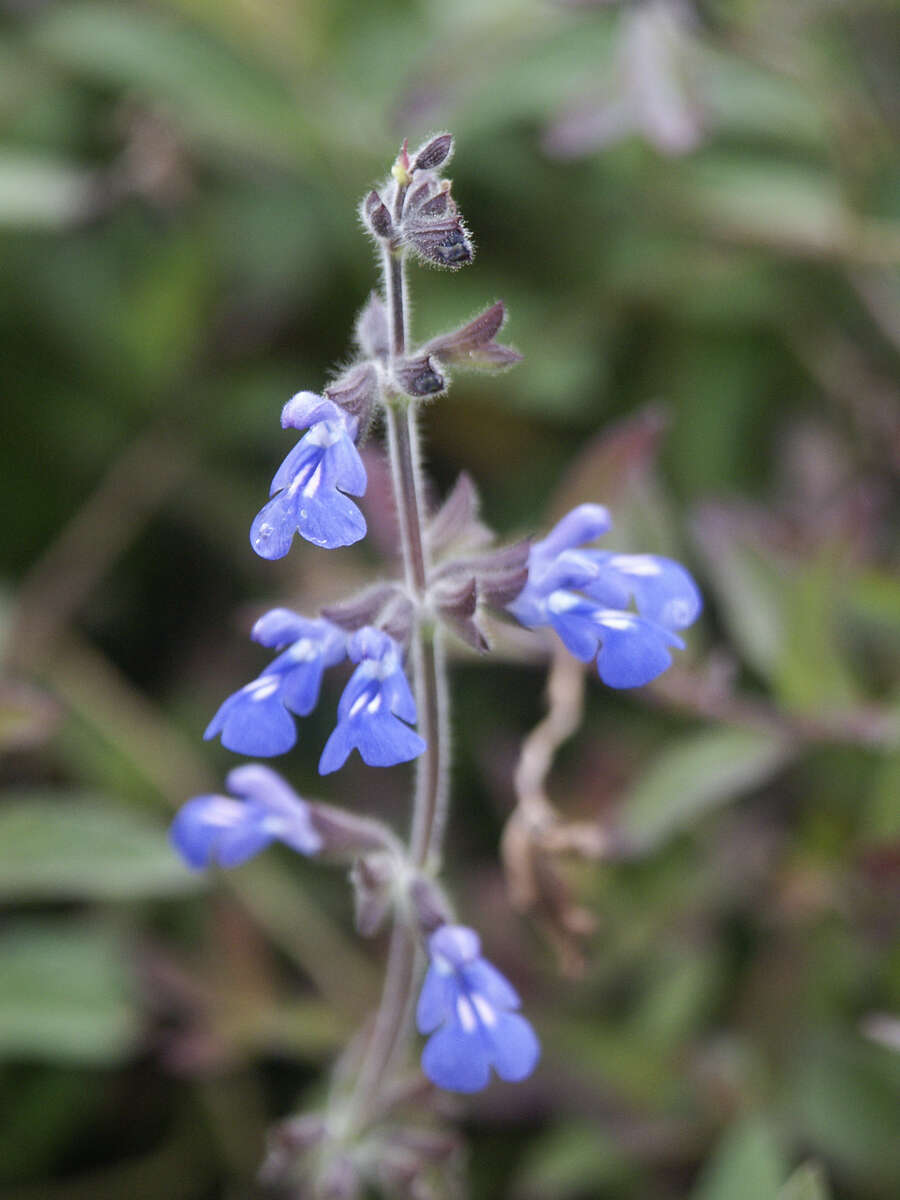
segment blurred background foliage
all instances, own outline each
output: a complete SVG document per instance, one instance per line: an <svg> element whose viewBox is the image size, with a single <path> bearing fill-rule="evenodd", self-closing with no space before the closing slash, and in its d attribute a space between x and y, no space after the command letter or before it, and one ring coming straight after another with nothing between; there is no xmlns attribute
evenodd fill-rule
<svg viewBox="0 0 900 1200"><path fill-rule="evenodd" d="M351 324L375 277L354 207L406 136L455 131L454 191L479 241L477 263L459 276L414 272L415 334L425 338L503 296L524 365L496 379L466 376L428 414L429 467L443 492L463 465L480 481L486 517L505 537L538 530L575 498L612 504L620 544L682 557L702 581L708 609L677 669L642 693L613 694L588 681L583 725L562 750L547 784L551 800L607 850L549 863L570 909L535 920L514 910L497 857L519 743L542 716L545 665L459 660L454 669L457 762L447 872L463 918L481 927L489 954L519 983L546 1050L538 1075L515 1089L498 1085L463 1106L472 1196L576 1200L894 1200L900 1193L900 618L897 509L900 325L900 11L892 0L650 0L629 6L586 0L1 0L0 12L0 377L3 393L0 732L0 1194L9 1200L248 1197L267 1124L307 1097L376 995L384 947L357 940L342 879L276 849L241 870L208 880L187 874L165 843L170 812L189 795L218 788L231 758L199 735L219 702L263 665L245 632L265 605L315 606L351 589L391 553L390 503L372 443L367 543L326 555L302 544L279 565L254 558L246 532L287 446L278 411L293 390L319 387L348 350ZM314 771L340 685L334 681L285 770L301 792L366 803L403 827L407 776L350 765L326 785Z"/></svg>

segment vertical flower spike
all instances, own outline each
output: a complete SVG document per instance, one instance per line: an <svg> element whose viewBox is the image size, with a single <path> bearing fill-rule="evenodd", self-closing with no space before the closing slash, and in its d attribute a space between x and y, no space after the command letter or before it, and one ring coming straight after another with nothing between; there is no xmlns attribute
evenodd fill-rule
<svg viewBox="0 0 900 1200"><path fill-rule="evenodd" d="M442 925L427 941L431 961L417 1005L417 1024L420 1034L431 1034L422 1056L423 1071L435 1084L447 1090L469 1093L483 1089L489 1081L491 1067L506 1081L519 1082L532 1073L540 1055L540 1045L529 1022L517 1013L521 1000L506 978L481 956L480 939L473 929L458 925Z"/></svg>
<svg viewBox="0 0 900 1200"><path fill-rule="evenodd" d="M312 825L309 807L273 770L258 764L248 764L230 771L226 781L227 790L240 799L215 794L198 796L187 802L176 815L170 833L173 844L190 866L202 870L214 862L226 868L243 863L277 839L304 855L314 855L321 849L322 839Z"/></svg>
<svg viewBox="0 0 900 1200"><path fill-rule="evenodd" d="M328 398L301 391L285 405L282 415L282 427L308 428L308 432L287 456L274 476L270 491L272 497L256 517L251 527L250 540L255 551L265 559L280 559L288 553L295 532L315 545L332 548L354 544L366 535L366 522L361 512L345 493L356 496L364 495L367 484L365 469L354 442L359 423Z"/></svg>
<svg viewBox="0 0 900 1200"><path fill-rule="evenodd" d="M364 761L370 766L389 766L415 759L426 749L425 741L409 726L417 720L416 705L403 669L400 648L385 632L366 625L352 635L348 643L348 652L351 659L359 664L343 693L338 707L338 724L326 743L319 764L319 774L328 774L340 768L354 748L358 749Z"/></svg>
<svg viewBox="0 0 900 1200"><path fill-rule="evenodd" d="M702 600L692 577L680 564L661 556L624 554L579 548L609 530L611 522L605 507L584 503L565 516L544 540L535 543L530 551L528 583L508 609L525 627L551 626L574 656L586 662L597 659L598 673L606 685L618 688L642 686L671 666L670 647L685 648L673 631L689 626L701 612ZM637 613L627 608L633 600Z"/></svg>
<svg viewBox="0 0 900 1200"><path fill-rule="evenodd" d="M346 653L346 634L326 619L307 619L286 609L275 609L264 615L255 625L251 636L261 644L276 648L287 647L269 666L266 672L226 699L215 714L204 734L205 739L221 736L222 745L237 753L266 757L284 753L294 746L297 734L293 715L305 716L312 712L318 701L324 670L342 661Z"/></svg>

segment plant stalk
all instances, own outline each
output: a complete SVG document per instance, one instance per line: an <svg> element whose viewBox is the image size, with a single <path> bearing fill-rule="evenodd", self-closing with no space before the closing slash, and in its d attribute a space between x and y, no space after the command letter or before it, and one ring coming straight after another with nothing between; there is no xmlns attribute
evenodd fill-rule
<svg viewBox="0 0 900 1200"><path fill-rule="evenodd" d="M444 660L439 629L423 628L428 572L416 407L405 396L386 396L385 413L391 470L406 584L418 612L410 644L419 730L427 747L417 761L409 851L411 863L418 869L437 865L446 802L447 698L444 682ZM369 1115L376 1106L378 1087L390 1073L406 1040L423 963L414 915L407 909L398 911L392 933L383 989L372 1032L358 1078L356 1094L361 1114ZM391 362L405 355L408 341L408 314L404 252L384 248L384 279L391 334ZM398 188L394 217L400 222L406 188Z"/></svg>

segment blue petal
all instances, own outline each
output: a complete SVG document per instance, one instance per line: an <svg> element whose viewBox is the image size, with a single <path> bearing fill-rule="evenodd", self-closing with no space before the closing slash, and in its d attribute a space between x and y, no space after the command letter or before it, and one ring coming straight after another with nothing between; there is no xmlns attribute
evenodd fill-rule
<svg viewBox="0 0 900 1200"><path fill-rule="evenodd" d="M596 605L574 597L569 593L554 593L548 605L550 623L572 655L584 662L591 662L597 654L599 641L599 632L595 623ZM561 597L566 597L567 607L554 609L554 603L559 603Z"/></svg>
<svg viewBox="0 0 900 1200"><path fill-rule="evenodd" d="M293 790L279 774L265 765L250 763L232 769L226 777L226 786L230 793L245 800L252 801L258 808L281 813L292 811L293 807L302 802Z"/></svg>
<svg viewBox="0 0 900 1200"><path fill-rule="evenodd" d="M422 754L426 748L424 740L407 725L388 712L384 711L352 721L354 743L366 763L371 766L386 767L409 761Z"/></svg>
<svg viewBox="0 0 900 1200"><path fill-rule="evenodd" d="M639 613L645 618L669 629L683 629L692 624L702 609L702 600L698 589L689 572L677 562L660 556L645 555L612 554L602 556L609 571L616 574L634 598Z"/></svg>
<svg viewBox="0 0 900 1200"><path fill-rule="evenodd" d="M213 848L223 828L243 820L243 806L230 798L217 795L201 795L190 800L182 806L173 821L170 831L170 839L175 847L190 866L196 869L202 869L208 866Z"/></svg>
<svg viewBox="0 0 900 1200"><path fill-rule="evenodd" d="M352 661L359 663L364 659L380 661L391 652L397 650L396 643L383 631L368 625L360 628L351 635L348 642L348 654Z"/></svg>
<svg viewBox="0 0 900 1200"><path fill-rule="evenodd" d="M453 975L436 967L432 964L427 971L417 1005L416 1016L417 1027L420 1033L427 1034L436 1029L450 1013L457 993L457 988Z"/></svg>
<svg viewBox="0 0 900 1200"><path fill-rule="evenodd" d="M294 395L283 407L281 415L282 428L292 427L302 429L323 420L340 419L342 414L337 405L323 396L307 391L301 391Z"/></svg>
<svg viewBox="0 0 900 1200"><path fill-rule="evenodd" d="M246 798L250 803L248 822L253 821L270 837L276 837L292 848L306 855L317 853L322 847L322 839L312 824L309 806L279 774L262 764L246 764L232 770L227 777L226 785L233 794Z"/></svg>
<svg viewBox="0 0 900 1200"><path fill-rule="evenodd" d="M476 931L463 925L446 923L440 926L429 938L428 943L429 953L432 959L443 959L454 968L459 968L472 963L479 958L481 950L481 941Z"/></svg>
<svg viewBox="0 0 900 1200"><path fill-rule="evenodd" d="M250 531L250 542L255 552L261 557L268 560L276 560L286 556L291 546L296 526L291 520L285 504L285 493L281 492L261 509L252 523Z"/></svg>
<svg viewBox="0 0 900 1200"><path fill-rule="evenodd" d="M357 496L364 495L367 487L367 477L364 465L357 449L349 437L344 437L329 448L326 452L334 481L341 490Z"/></svg>
<svg viewBox="0 0 900 1200"><path fill-rule="evenodd" d="M213 856L224 869L240 865L269 845L273 839L273 835L266 831L263 826L255 821L248 819L242 825L230 830L223 831L219 836L213 851Z"/></svg>
<svg viewBox="0 0 900 1200"><path fill-rule="evenodd" d="M476 993L484 997L493 1008L500 1010L517 1009L520 1004L520 997L507 979L493 965L483 958L478 958L473 962L462 967L460 972L464 987L469 993Z"/></svg>
<svg viewBox="0 0 900 1200"><path fill-rule="evenodd" d="M593 541L609 530L612 523L608 510L604 506L586 503L578 506L560 520L546 538L536 543L533 548L536 558L546 562L562 552Z"/></svg>
<svg viewBox="0 0 900 1200"><path fill-rule="evenodd" d="M300 473L305 470L311 475L323 457L323 447L306 435L297 442L281 463L272 480L269 493L270 497L283 490L289 488Z"/></svg>
<svg viewBox="0 0 900 1200"><path fill-rule="evenodd" d="M479 1027L468 1033L458 1023L451 1021L430 1037L423 1051L422 1066L424 1073L438 1086L447 1090L470 1094L483 1089L489 1081L489 1062L490 1048L483 1038Z"/></svg>
<svg viewBox="0 0 900 1200"><path fill-rule="evenodd" d="M671 665L670 645L681 646L681 641L667 630L632 614L601 610L597 619L600 626L602 642L597 664L600 677L609 687L622 688L642 686L655 678Z"/></svg>
<svg viewBox="0 0 900 1200"><path fill-rule="evenodd" d="M330 549L351 545L365 537L367 528L365 519L357 506L339 491L334 490L308 497L298 492L294 505L294 524L302 537L313 544Z"/></svg>
<svg viewBox="0 0 900 1200"><path fill-rule="evenodd" d="M296 730L293 720L284 707L280 697L281 681L275 677L276 682L271 692L260 699L251 689L265 681L269 677L263 677L226 699L203 734L206 740L220 734L223 746L237 753L268 757L284 753L296 743Z"/></svg>
<svg viewBox="0 0 900 1200"><path fill-rule="evenodd" d="M320 658L313 661L297 665L284 675L284 682L282 690L282 699L285 706L297 715L305 716L312 712L318 703L325 666Z"/></svg>
<svg viewBox="0 0 900 1200"><path fill-rule="evenodd" d="M496 1023L485 1030L485 1037L490 1043L492 1064L499 1077L509 1082L519 1082L532 1073L540 1056L540 1045L532 1027L526 1019L515 1013L501 1013L497 1015Z"/></svg>
<svg viewBox="0 0 900 1200"><path fill-rule="evenodd" d="M538 589L528 584L514 601L507 605L507 610L525 627L532 628L549 623L546 605L546 598L539 593Z"/></svg>
<svg viewBox="0 0 900 1200"><path fill-rule="evenodd" d="M354 747L353 732L349 723L340 721L328 739L323 750L318 766L318 771L320 775L330 774L342 767Z"/></svg>
<svg viewBox="0 0 900 1200"><path fill-rule="evenodd" d="M409 683L402 668L384 681L383 691L388 705L392 712L405 721L412 723L417 722L417 707Z"/></svg>
<svg viewBox="0 0 900 1200"><path fill-rule="evenodd" d="M280 649L295 642L305 636L309 636L309 627L316 623L286 608L276 608L266 613L256 621L251 632L251 638L260 644L271 648Z"/></svg>

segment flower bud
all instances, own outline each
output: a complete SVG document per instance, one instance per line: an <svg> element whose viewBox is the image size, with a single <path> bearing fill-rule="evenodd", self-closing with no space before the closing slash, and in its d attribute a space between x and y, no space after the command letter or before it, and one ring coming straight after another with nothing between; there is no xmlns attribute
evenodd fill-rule
<svg viewBox="0 0 900 1200"><path fill-rule="evenodd" d="M438 167L447 162L453 151L453 139L451 134L443 133L432 138L417 151L413 159L411 170L428 170Z"/></svg>
<svg viewBox="0 0 900 1200"><path fill-rule="evenodd" d="M428 934L452 920L452 914L443 893L435 881L423 876L419 876L410 883L409 894L413 909L422 932Z"/></svg>
<svg viewBox="0 0 900 1200"><path fill-rule="evenodd" d="M413 621L413 605L404 589L396 584L374 584L353 597L321 610L326 619L348 632L354 632L364 626L374 626L383 630L397 642L403 644L408 640Z"/></svg>
<svg viewBox="0 0 900 1200"><path fill-rule="evenodd" d="M351 870L350 878L354 893L356 930L364 937L374 936L382 926L392 907L394 892L393 886L396 876L395 860L387 853L372 853L358 859Z"/></svg>
<svg viewBox="0 0 900 1200"><path fill-rule="evenodd" d="M496 343L493 339L503 324L506 315L503 301L498 301L465 326L431 340L424 349L443 363L481 368L504 368L520 361L523 357L513 348Z"/></svg>
<svg viewBox="0 0 900 1200"><path fill-rule="evenodd" d="M457 269L471 262L474 256L474 249L460 218L453 217L443 220L409 222L404 224L403 241L420 257L439 266L451 269Z"/></svg>
<svg viewBox="0 0 900 1200"><path fill-rule="evenodd" d="M376 819L364 817L335 806L316 803L309 805L310 823L321 840L320 854L341 857L350 857L370 851L392 851L397 845L396 839L386 825Z"/></svg>
<svg viewBox="0 0 900 1200"><path fill-rule="evenodd" d="M465 472L461 472L454 486L437 511L429 520L426 531L426 539L434 555L441 555L450 548L471 552L483 548L493 540L493 534L478 518L479 500L476 488L470 476Z"/></svg>
<svg viewBox="0 0 900 1200"><path fill-rule="evenodd" d="M363 355L368 359L386 359L390 352L390 331L386 308L381 297L376 291L372 291L368 300L356 319L355 330L355 340Z"/></svg>
<svg viewBox="0 0 900 1200"><path fill-rule="evenodd" d="M323 390L326 397L352 417L356 418L359 428L364 430L368 423L374 405L378 397L378 382L377 371L371 362L364 362L352 367L331 384Z"/></svg>
<svg viewBox="0 0 900 1200"><path fill-rule="evenodd" d="M402 360L394 366L394 378L401 391L412 397L420 397L437 395L445 390L447 385L445 378L434 361L426 355L415 358Z"/></svg>
<svg viewBox="0 0 900 1200"><path fill-rule="evenodd" d="M366 197L363 203L362 215L365 223L372 233L380 239L387 240L394 236L394 225L389 211L376 190L372 190Z"/></svg>

